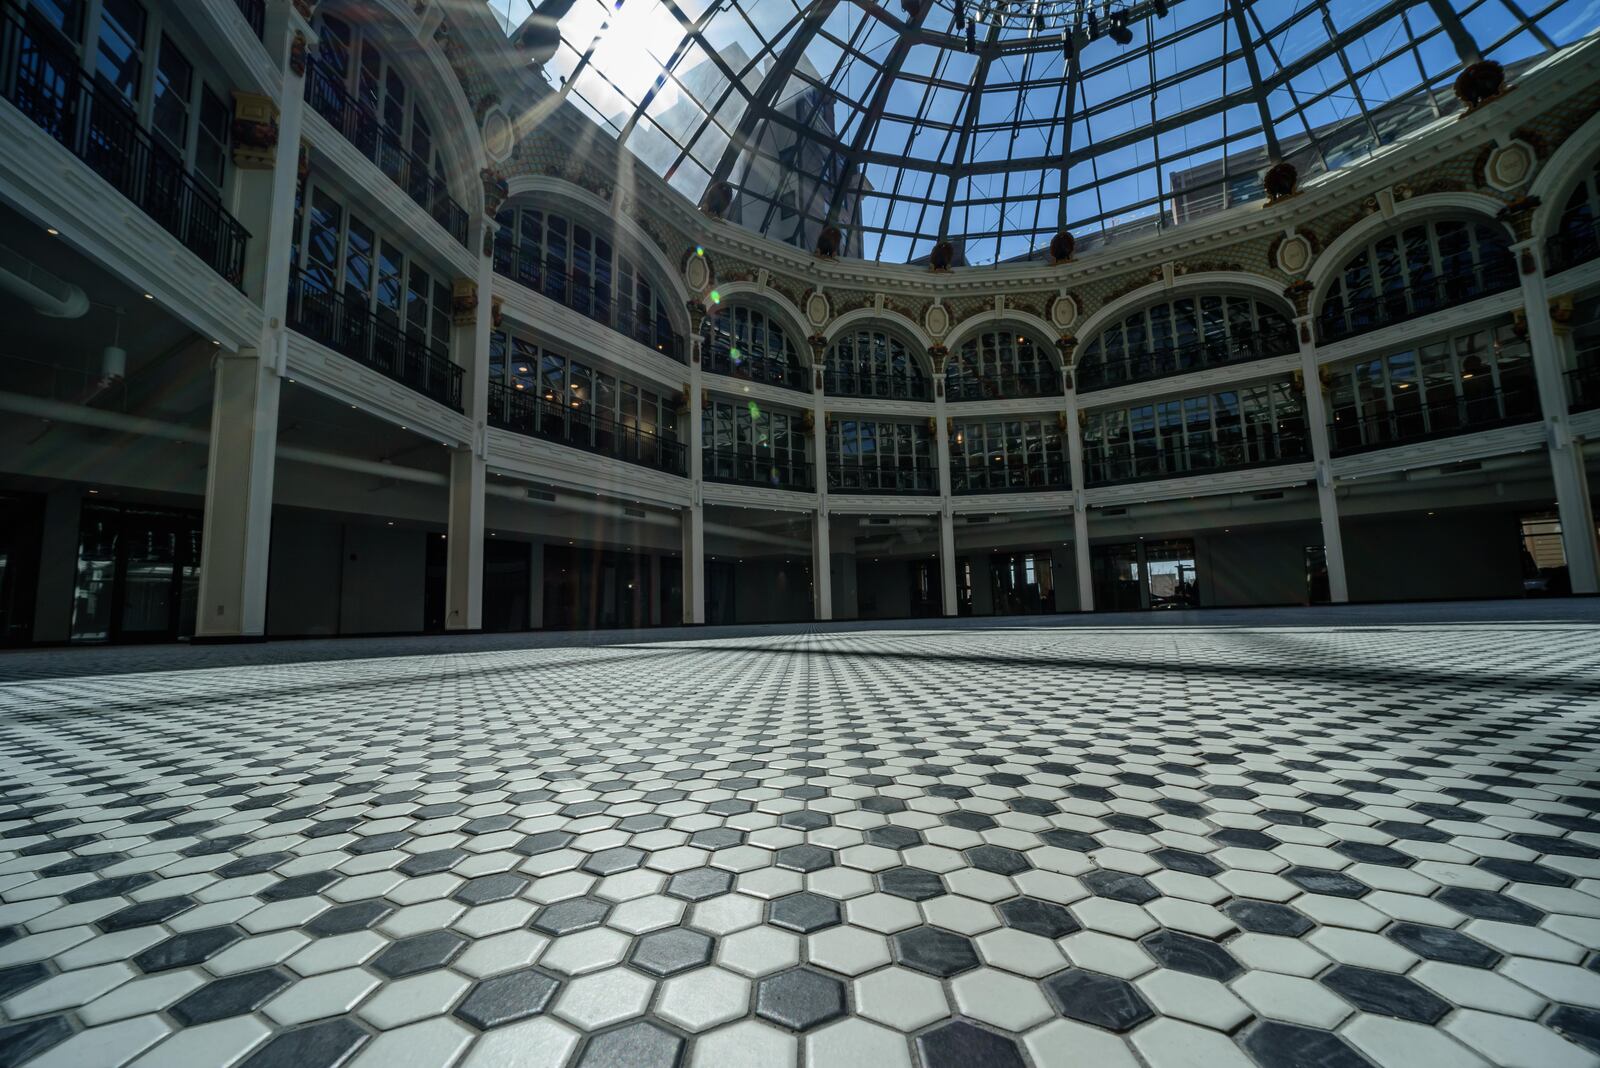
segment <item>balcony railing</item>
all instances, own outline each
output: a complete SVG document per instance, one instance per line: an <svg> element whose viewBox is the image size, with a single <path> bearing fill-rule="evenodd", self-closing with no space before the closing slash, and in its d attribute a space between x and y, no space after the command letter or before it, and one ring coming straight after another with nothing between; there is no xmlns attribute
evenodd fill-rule
<svg viewBox="0 0 1600 1068"><path fill-rule="evenodd" d="M1334 342L1457 306L1466 302L1517 287L1519 282L1513 259L1507 254L1454 272L1375 295L1346 300L1329 299L1319 318L1319 333L1322 343Z"/></svg>
<svg viewBox="0 0 1600 1068"><path fill-rule="evenodd" d="M938 492L936 471L927 468L878 466L846 463L834 456L830 461L828 476L829 491L844 494L932 495Z"/></svg>
<svg viewBox="0 0 1600 1068"><path fill-rule="evenodd" d="M946 399L953 401L969 401L1058 396L1063 393L1060 371L1048 366L1028 371L1007 372L996 376L949 375L946 379Z"/></svg>
<svg viewBox="0 0 1600 1068"><path fill-rule="evenodd" d="M673 439L639 427L625 424L608 415L570 406L496 382L490 382L488 398L488 420L493 426L679 476L687 476L686 447Z"/></svg>
<svg viewBox="0 0 1600 1068"><path fill-rule="evenodd" d="M338 74L318 60L307 63L305 100L363 155L374 163L396 185L403 190L464 248L468 242L468 213L452 198L443 182L429 171L428 163L406 149L398 134L388 128L371 108L349 93Z"/></svg>
<svg viewBox="0 0 1600 1068"><path fill-rule="evenodd" d="M809 461L780 458L769 454L758 455L712 449L702 449L702 471L704 480L806 492L814 490L813 468Z"/></svg>
<svg viewBox="0 0 1600 1068"><path fill-rule="evenodd" d="M446 352L423 335L405 329L396 316L375 314L364 305L352 305L343 295L300 271L291 277L288 313L291 328L438 402L462 412L463 368L451 361Z"/></svg>
<svg viewBox="0 0 1600 1068"><path fill-rule="evenodd" d="M928 379L899 373L840 370L830 368L825 371L825 391L828 395L903 400L927 400L931 398L931 387Z"/></svg>
<svg viewBox="0 0 1600 1068"><path fill-rule="evenodd" d="M252 29L258 39L264 39L265 31L265 14L266 0L235 0L236 5Z"/></svg>
<svg viewBox="0 0 1600 1068"><path fill-rule="evenodd" d="M1560 231L1550 238L1547 244L1548 273L1553 274L1592 260L1600 258L1600 228L1594 219L1564 219Z"/></svg>
<svg viewBox="0 0 1600 1068"><path fill-rule="evenodd" d="M686 361L684 340L681 334L659 327L652 309L647 306L618 302L609 282L597 282L591 277L568 271L564 262L540 262L532 256L522 256L519 244L500 241L494 248L494 268L497 273L589 318L662 353L681 363Z"/></svg>
<svg viewBox="0 0 1600 1068"><path fill-rule="evenodd" d="M78 57L62 43L54 28L7 5L0 29L0 93L27 118L81 160L220 275L236 286L241 283L248 232L222 205L218 198L189 175L181 158L154 142L118 93L95 83L80 67Z"/></svg>
<svg viewBox="0 0 1600 1068"><path fill-rule="evenodd" d="M1192 476L1221 471L1267 466L1304 460L1309 453L1303 434L1289 428L1250 439L1225 442L1173 443L1139 442L1131 451L1126 442L1115 445L1085 442L1085 478L1087 486L1100 486Z"/></svg>
<svg viewBox="0 0 1600 1068"><path fill-rule="evenodd" d="M1154 380L1195 371L1253 361L1295 352L1298 347L1293 331L1286 329L1265 332L1245 338L1207 339L1186 346L1157 348L1129 354L1113 359L1081 364L1077 371L1077 387L1083 392Z"/></svg>
<svg viewBox="0 0 1600 1068"><path fill-rule="evenodd" d="M1475 432L1528 422L1539 417L1540 409L1537 392L1532 383L1526 382L1470 397L1459 396L1447 401L1431 404L1397 404L1392 410L1358 416L1352 407L1336 407L1329 428L1331 452L1335 455L1346 455L1390 446Z"/></svg>
<svg viewBox="0 0 1600 1068"><path fill-rule="evenodd" d="M781 358L746 354L734 359L728 344L714 342L705 349L704 369L712 373L804 392L811 392L810 373L806 368L797 364L791 365Z"/></svg>
<svg viewBox="0 0 1600 1068"><path fill-rule="evenodd" d="M957 495L970 494L1025 492L1034 491L1057 491L1070 489L1070 470L1065 458L1036 459L1014 458L1009 462L992 462L979 470L968 466L964 457L957 456L951 465L952 493Z"/></svg>
<svg viewBox="0 0 1600 1068"><path fill-rule="evenodd" d="M1584 411L1600 408L1600 346L1583 349L1578 354L1575 369L1566 372L1569 408L1573 411Z"/></svg>

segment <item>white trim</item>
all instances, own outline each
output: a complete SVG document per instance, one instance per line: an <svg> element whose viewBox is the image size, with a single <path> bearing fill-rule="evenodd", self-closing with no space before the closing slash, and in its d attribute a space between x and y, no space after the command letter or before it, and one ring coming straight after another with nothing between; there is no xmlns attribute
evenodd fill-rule
<svg viewBox="0 0 1600 1068"><path fill-rule="evenodd" d="M1142 286L1104 305L1084 320L1076 335L1079 339L1074 366L1085 350L1108 326L1135 311L1200 291L1222 295L1242 290L1253 296L1271 301L1291 321L1296 310L1273 281L1263 276L1241 271L1215 271L1181 275L1171 283L1161 280Z"/></svg>
<svg viewBox="0 0 1600 1068"><path fill-rule="evenodd" d="M1055 341L1063 333L1047 320L1027 311L1008 309L1001 311L992 308L971 316L952 327L942 343L953 353L973 335L990 332L982 329L988 326L1014 324L1024 331L1038 334L1033 340L1048 353L1054 352L1051 363L1059 369L1059 351L1055 346Z"/></svg>
<svg viewBox="0 0 1600 1068"><path fill-rule="evenodd" d="M1326 289L1331 280L1336 278L1359 249L1381 234L1402 229L1407 223L1437 219L1444 220L1466 218L1500 228L1510 241L1515 241L1515 234L1495 217L1505 203L1486 194L1462 192L1438 192L1394 202L1392 212L1377 211L1348 227L1317 256L1305 278L1315 289L1312 304L1313 315L1318 312L1326 296Z"/></svg>
<svg viewBox="0 0 1600 1068"><path fill-rule="evenodd" d="M749 306L771 315L771 309L759 307L762 301L776 309L785 329L792 331L791 341L803 366L810 370L812 365L808 328L803 313L783 294L753 281L741 280L718 285L713 278L712 286L721 300L706 307L709 315L742 297L756 298L748 302Z"/></svg>
<svg viewBox="0 0 1600 1068"><path fill-rule="evenodd" d="M1540 199L1541 203L1534 211L1532 219L1532 235L1542 242L1553 235L1566 201L1576 182L1582 180L1600 158L1600 113L1595 113L1570 135L1540 168L1529 187L1529 195Z"/></svg>

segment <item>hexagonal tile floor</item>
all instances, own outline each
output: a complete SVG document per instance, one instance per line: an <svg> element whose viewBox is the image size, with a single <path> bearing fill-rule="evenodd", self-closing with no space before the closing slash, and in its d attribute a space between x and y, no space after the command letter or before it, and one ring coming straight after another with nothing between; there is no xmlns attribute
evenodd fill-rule
<svg viewBox="0 0 1600 1068"><path fill-rule="evenodd" d="M272 663L73 676L68 653L56 675L0 685L0 1068L624 1065L762 1065L1429 1068L1600 1063L1600 633L1594 607L1561 619L1410 623L1398 609L1363 627L1361 615L1232 616L1227 626L1042 621L736 632L491 647L463 638L357 659L293 661L294 646L274 647Z"/></svg>

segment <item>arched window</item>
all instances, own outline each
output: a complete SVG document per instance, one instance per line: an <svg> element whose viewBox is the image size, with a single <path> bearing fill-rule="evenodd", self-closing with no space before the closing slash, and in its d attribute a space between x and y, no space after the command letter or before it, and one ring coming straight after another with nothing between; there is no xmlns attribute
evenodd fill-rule
<svg viewBox="0 0 1600 1068"><path fill-rule="evenodd" d="M1516 286L1518 281L1507 238L1500 228L1482 220L1431 220L1384 233L1350 257L1328 286L1318 323L1322 341L1339 340L1427 314Z"/></svg>
<svg viewBox="0 0 1600 1068"><path fill-rule="evenodd" d="M931 397L929 382L919 363L906 344L896 336L877 329L864 329L841 335L829 349L826 366L826 392L831 395L923 400Z"/></svg>
<svg viewBox="0 0 1600 1068"><path fill-rule="evenodd" d="M957 423L950 441L952 493L972 493L1062 489L1070 487L1070 477L1064 433L1055 419L998 419Z"/></svg>
<svg viewBox="0 0 1600 1068"><path fill-rule="evenodd" d="M1600 233L1597 229L1597 221L1600 217L1600 160L1596 160L1595 167L1579 181L1564 205L1556 234L1549 240L1548 251L1549 269L1552 273L1600 257Z"/></svg>
<svg viewBox="0 0 1600 1068"><path fill-rule="evenodd" d="M463 245L467 244L467 213L448 193L446 162L422 103L422 95L402 74L372 28L320 13L317 20L321 41L314 57L306 64L305 100Z"/></svg>
<svg viewBox="0 0 1600 1068"><path fill-rule="evenodd" d="M938 477L933 458L933 434L926 422L918 423L833 417L827 428L828 474L830 491L844 493L930 494L938 492Z"/></svg>
<svg viewBox="0 0 1600 1068"><path fill-rule="evenodd" d="M707 315L704 326L705 346L703 356L705 369L712 373L733 376L809 392L811 385L806 368L802 365L795 344L777 320L759 309L739 305L731 306L719 306L715 315Z"/></svg>
<svg viewBox="0 0 1600 1068"><path fill-rule="evenodd" d="M948 360L945 375L945 391L947 399L958 401L1059 395L1062 391L1060 375L1044 350L1026 335L1009 330L994 330L969 339Z"/></svg>
<svg viewBox="0 0 1600 1068"><path fill-rule="evenodd" d="M701 446L704 477L709 480L802 491L813 490L812 470L807 458L808 433L804 413L775 411L753 404L718 397L712 400L703 413Z"/></svg>
<svg viewBox="0 0 1600 1068"><path fill-rule="evenodd" d="M1107 326L1087 344L1077 363L1077 386L1082 392L1294 352L1298 345L1290 322L1276 307L1245 295L1205 294L1173 298L1142 308Z"/></svg>
<svg viewBox="0 0 1600 1068"><path fill-rule="evenodd" d="M662 289L650 281L641 265L617 249L609 236L586 223L561 214L528 207L507 207L498 212L494 270L570 308L679 361L685 361L683 337L673 330Z"/></svg>

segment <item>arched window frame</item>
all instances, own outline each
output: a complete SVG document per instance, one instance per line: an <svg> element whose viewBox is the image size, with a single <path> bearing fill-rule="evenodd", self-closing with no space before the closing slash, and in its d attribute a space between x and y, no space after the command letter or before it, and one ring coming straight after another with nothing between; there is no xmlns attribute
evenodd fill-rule
<svg viewBox="0 0 1600 1068"><path fill-rule="evenodd" d="M1329 343L1442 310L1519 285L1508 234L1497 222L1481 217L1455 216L1423 219L1378 233L1345 261L1325 285L1317 321L1320 341Z"/></svg>
<svg viewBox="0 0 1600 1068"><path fill-rule="evenodd" d="M814 489L808 455L811 434L805 427L805 413L746 403L729 397L713 395L701 419L701 446L704 477L709 480L801 491Z"/></svg>
<svg viewBox="0 0 1600 1068"><path fill-rule="evenodd" d="M945 369L945 397L951 401L963 401L1054 396L1063 393L1059 369L1046 346L1021 329L997 328L966 338L949 357Z"/></svg>
<svg viewBox="0 0 1600 1068"><path fill-rule="evenodd" d="M1108 324L1088 342L1077 361L1075 375L1077 388L1084 392L1288 354L1298 347L1292 323L1284 310L1259 295L1241 291L1211 290L1180 293L1135 309Z"/></svg>
<svg viewBox="0 0 1600 1068"><path fill-rule="evenodd" d="M684 336L675 329L667 299L671 289L655 277L645 258L626 253L607 227L592 224L582 213L557 204L546 208L528 204L505 205L496 216L497 229L494 248L494 271L682 363L686 361Z"/></svg>
<svg viewBox="0 0 1600 1068"><path fill-rule="evenodd" d="M702 365L705 371L806 392L811 392L810 376L794 340L778 317L746 301L722 303L706 316L702 329L703 340Z"/></svg>
<svg viewBox="0 0 1600 1068"><path fill-rule="evenodd" d="M1575 185L1564 203L1555 233L1551 236L1547 245L1548 271L1554 273L1600 257L1600 157Z"/></svg>
<svg viewBox="0 0 1600 1068"><path fill-rule="evenodd" d="M830 418L826 433L829 489L834 492L854 493L930 494L938 492L934 434L925 422L836 415Z"/></svg>
<svg viewBox="0 0 1600 1068"><path fill-rule="evenodd" d="M825 391L830 395L905 400L931 400L930 381L912 346L897 333L881 326L864 325L840 335L833 340L827 351L825 373Z"/></svg>

